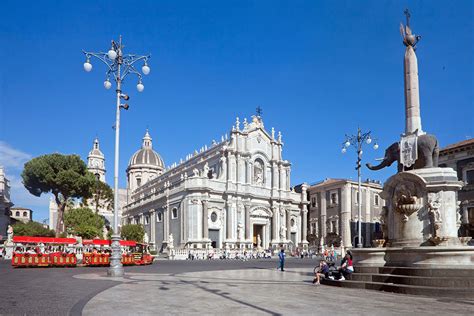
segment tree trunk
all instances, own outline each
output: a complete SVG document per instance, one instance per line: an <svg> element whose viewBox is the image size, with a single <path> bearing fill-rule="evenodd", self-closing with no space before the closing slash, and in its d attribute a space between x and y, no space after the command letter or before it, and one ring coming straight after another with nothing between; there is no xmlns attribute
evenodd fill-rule
<svg viewBox="0 0 474 316"><path fill-rule="evenodd" d="M67 203L67 199L66 197L62 203L58 195L55 195L55 200L58 207L57 217L56 228L56 237L59 237L60 234L64 232L64 213Z"/></svg>

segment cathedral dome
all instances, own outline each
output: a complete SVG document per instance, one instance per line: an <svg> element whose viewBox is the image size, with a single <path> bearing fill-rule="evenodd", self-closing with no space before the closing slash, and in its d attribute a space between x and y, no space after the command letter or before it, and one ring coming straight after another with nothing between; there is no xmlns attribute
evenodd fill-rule
<svg viewBox="0 0 474 316"><path fill-rule="evenodd" d="M152 149L152 139L149 134L148 129L143 139L142 148L134 153L131 158L128 165L128 169L135 167L145 167L155 169L164 169L164 164L163 160L159 154Z"/></svg>

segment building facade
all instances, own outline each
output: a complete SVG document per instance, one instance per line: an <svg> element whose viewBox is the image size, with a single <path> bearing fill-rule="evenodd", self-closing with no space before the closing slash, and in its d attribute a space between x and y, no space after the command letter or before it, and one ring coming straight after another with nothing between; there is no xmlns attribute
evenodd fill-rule
<svg viewBox="0 0 474 316"><path fill-rule="evenodd" d="M462 236L469 236L474 238L474 138L473 138L447 146L441 150L439 156L439 167L450 167L457 171L458 179L464 182L463 188L458 192L459 212L461 223L459 234Z"/></svg>
<svg viewBox="0 0 474 316"><path fill-rule="evenodd" d="M123 209L122 223L144 224L146 232L146 239L155 249L165 251L170 244L178 248L212 248L249 249L256 247L268 248L289 247L306 247L307 207L307 198L306 185L302 185L302 193L296 193L290 186L291 163L281 157L283 144L280 132L277 137L273 128L269 134L265 129L261 117L255 115L249 124L245 119L242 126L238 118L228 138L223 136L220 142L213 141L209 148L205 146L191 154L179 163L175 163L165 170L163 161L159 155L151 149L151 137L145 135L142 147L132 158L128 168L129 202Z"/></svg>
<svg viewBox="0 0 474 316"><path fill-rule="evenodd" d="M330 179L330 178L310 186L308 190L309 200L309 230L312 246L317 246L321 244L329 246L342 244L346 247L354 247L357 243L357 236L356 223L358 219L359 196L358 191L358 183L354 181L346 179ZM363 243L365 247L370 247L372 242L373 233L378 230L376 223L380 221L380 215L384 202L379 195L382 190L381 183L368 180L362 183L361 204L362 202L362 222L365 223L362 232ZM375 225L366 225L370 223Z"/></svg>
<svg viewBox="0 0 474 316"><path fill-rule="evenodd" d="M11 210L11 218L17 221L19 221L25 223L29 222L33 220L32 217L33 212L31 209L19 207L13 207L9 210Z"/></svg>
<svg viewBox="0 0 474 316"><path fill-rule="evenodd" d="M6 177L3 167L0 167L0 236L2 236L0 239L6 239L8 225L10 225L10 209L13 205L10 199L10 188L9 181Z"/></svg>

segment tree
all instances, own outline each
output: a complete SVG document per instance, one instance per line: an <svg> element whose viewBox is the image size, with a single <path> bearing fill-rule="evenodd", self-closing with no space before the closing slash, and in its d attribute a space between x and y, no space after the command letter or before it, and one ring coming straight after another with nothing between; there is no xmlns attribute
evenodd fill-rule
<svg viewBox="0 0 474 316"><path fill-rule="evenodd" d="M87 196L83 198L83 206L88 207L88 206L93 207L96 213L98 213L99 209L103 209L112 210L113 206L114 197L113 192L111 188L108 184L97 179L94 183L90 188ZM92 176L96 176L94 175L91 173Z"/></svg>
<svg viewBox="0 0 474 316"><path fill-rule="evenodd" d="M102 230L104 226L105 222L104 218L88 208L79 208L75 209L72 209L64 214L64 221L67 231L73 234L81 237L85 239L91 239L97 237L102 237Z"/></svg>
<svg viewBox="0 0 474 316"><path fill-rule="evenodd" d="M121 238L125 240L130 240L138 242L143 242L145 231L143 226L139 224L135 225L136 224L128 224L121 227Z"/></svg>
<svg viewBox="0 0 474 316"><path fill-rule="evenodd" d="M56 236L54 231L44 227L43 225L37 222L36 222L31 221L26 223L20 222L18 222L13 225L14 235L21 236L26 236L47 237L52 237Z"/></svg>
<svg viewBox="0 0 474 316"><path fill-rule="evenodd" d="M56 153L34 158L26 163L22 175L23 183L26 189L32 194L36 196L41 196L41 194L50 192L54 195L55 201L58 206L58 210L56 228L56 234L59 236L64 230L64 214L67 204L73 199L78 198L87 197L95 181L94 176L87 170L87 166L78 155L64 155Z"/></svg>

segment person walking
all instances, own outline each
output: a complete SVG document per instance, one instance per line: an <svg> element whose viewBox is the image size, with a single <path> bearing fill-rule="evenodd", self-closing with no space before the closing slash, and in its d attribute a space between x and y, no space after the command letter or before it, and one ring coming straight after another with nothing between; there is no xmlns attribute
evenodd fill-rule
<svg viewBox="0 0 474 316"><path fill-rule="evenodd" d="M285 271L284 269L285 257L285 253L283 248L282 248L278 256L279 256L279 265L277 269L277 271L280 267L281 271Z"/></svg>

